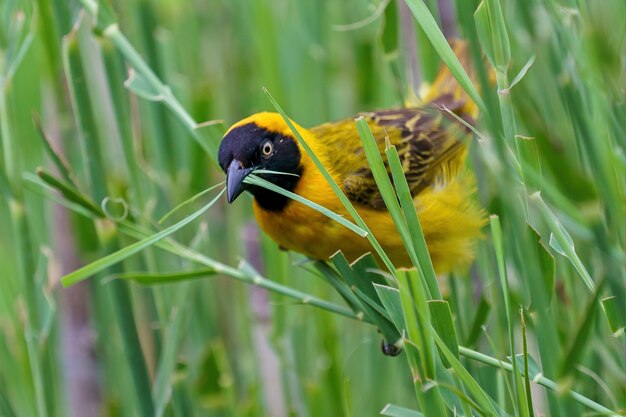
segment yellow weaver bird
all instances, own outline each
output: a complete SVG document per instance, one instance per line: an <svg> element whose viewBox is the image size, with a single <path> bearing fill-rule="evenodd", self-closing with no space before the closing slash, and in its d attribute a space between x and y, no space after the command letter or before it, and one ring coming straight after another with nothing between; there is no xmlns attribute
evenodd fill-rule
<svg viewBox="0 0 626 417"><path fill-rule="evenodd" d="M387 166L384 150L386 137L398 150L435 270L439 273L466 268L473 259L475 242L485 221L483 212L473 200L474 178L464 165L471 131L452 114L472 124L477 114L476 106L459 86L445 66L440 72L421 105L413 108L403 108L360 113L365 117ZM220 145L218 160L227 177L227 196L230 204L245 190L254 195L254 212L261 229L283 248L299 252L314 259L326 260L340 249L350 262L373 250L368 241L324 215L300 203L269 190L244 183L245 177L259 169L283 172L298 175L294 176L263 173L257 175L271 182L348 218L348 213L312 160L279 114L265 112L252 115L234 124L225 135ZM369 167L353 117L306 129L294 122L294 126L353 204L396 267L412 267L411 262L393 221L386 208ZM455 51L467 68L467 49L456 44Z"/></svg>

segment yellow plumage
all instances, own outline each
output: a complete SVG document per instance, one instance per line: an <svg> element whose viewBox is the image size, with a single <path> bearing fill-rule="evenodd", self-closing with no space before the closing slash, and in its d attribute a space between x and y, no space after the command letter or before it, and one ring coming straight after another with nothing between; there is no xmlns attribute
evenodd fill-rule
<svg viewBox="0 0 626 417"><path fill-rule="evenodd" d="M470 130L456 119L452 112L471 123L476 114L476 108L444 70L433 85L433 91L427 97L428 102L417 108L387 110L363 113L384 157L385 137L398 149L435 269L440 273L467 267L473 258L473 246L485 221L483 212L473 200L474 183L473 176L465 167L467 144L471 137ZM346 194L396 267L412 267L411 263L393 222L384 205L370 171L353 117L307 129L293 123L305 141ZM260 201L255 193L254 212L261 229L282 247L302 253L314 259L327 259L339 250L351 261L373 250L368 241L320 213L298 202L290 201L277 208ZM244 159L256 160L258 152L249 150L269 132L277 138L267 150L278 149L266 157L284 163L285 154L277 147L293 140L299 151L299 179L294 183L292 191L345 217L349 215L323 176L278 113L257 113L233 125L225 137L222 154L224 170L252 170L250 161L238 161L236 155L248 155Z"/></svg>
<svg viewBox="0 0 626 417"><path fill-rule="evenodd" d="M444 177L439 178L414 198L423 230L435 268L440 273L467 266L473 258L473 245L484 223L483 213L473 201L474 182L470 173L461 166L467 152L463 148L452 162L459 167L448 171ZM279 213L265 210L255 201L254 212L261 229L282 247L302 253L314 259L327 259L340 249L351 262L367 252L373 252L369 242L328 217L297 202L291 202ZM365 163L365 154L357 155L347 150L346 145L340 138L350 137L361 143L353 120L349 119L319 127L326 135L323 140L315 134L316 129L305 129L294 123L300 134L336 181L341 185L342 181L336 167L355 170ZM393 262L398 267L410 267L411 263L393 222L386 210L370 208L355 203L355 207ZM301 148L303 172L293 192L348 218L348 214L326 180L305 151ZM258 113L237 123L234 127L252 122L266 129L287 136L294 135L278 113ZM384 132L379 126L369 125L376 138L384 138ZM398 134L392 130L389 134L391 139L398 139ZM329 143L339 144L335 149L328 149Z"/></svg>

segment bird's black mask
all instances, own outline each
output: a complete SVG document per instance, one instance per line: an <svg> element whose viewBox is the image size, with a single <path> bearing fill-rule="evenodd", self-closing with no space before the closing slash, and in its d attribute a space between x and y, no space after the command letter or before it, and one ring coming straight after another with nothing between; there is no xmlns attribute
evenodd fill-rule
<svg viewBox="0 0 626 417"><path fill-rule="evenodd" d="M260 187L244 183L244 179L250 174L257 170L261 169L300 175L302 171L301 162L301 154L294 138L269 131L252 122L235 128L226 134L221 142L218 154L218 161L227 178L227 196L230 204L244 191L250 191L263 209L273 211L280 211L289 203L290 199L284 196ZM258 176L276 185L289 191L293 191L300 177L290 175L268 174L259 173Z"/></svg>

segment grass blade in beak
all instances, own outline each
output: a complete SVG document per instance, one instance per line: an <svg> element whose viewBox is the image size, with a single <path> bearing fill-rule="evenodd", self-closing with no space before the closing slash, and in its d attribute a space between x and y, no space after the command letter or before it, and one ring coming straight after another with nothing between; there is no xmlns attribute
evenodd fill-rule
<svg viewBox="0 0 626 417"><path fill-rule="evenodd" d="M229 166L227 172L227 198L229 203L232 203L245 189L244 178L253 171L253 168L243 168L242 163L234 159Z"/></svg>

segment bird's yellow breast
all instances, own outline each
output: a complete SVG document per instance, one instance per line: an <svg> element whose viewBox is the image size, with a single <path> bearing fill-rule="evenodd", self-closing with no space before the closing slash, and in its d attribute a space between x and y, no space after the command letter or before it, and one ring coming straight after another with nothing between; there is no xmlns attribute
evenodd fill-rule
<svg viewBox="0 0 626 417"><path fill-rule="evenodd" d="M468 266L473 257L473 245L484 222L481 210L472 202L473 180L467 172L461 171L446 183L426 188L414 200L435 269L441 273ZM279 212L265 210L255 202L254 207L255 216L262 230L282 247L302 253L314 259L327 259L340 249L351 262L373 250L367 239L360 236L322 214L296 201L290 201L284 209ZM411 267L411 263L391 217L385 209L375 209L355 204L357 210L396 267ZM303 149L302 162L303 170L294 192L349 219L349 215L324 177ZM324 153L320 148L321 143L311 131L297 126L304 139L325 166Z"/></svg>

